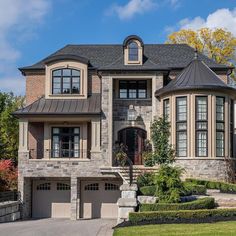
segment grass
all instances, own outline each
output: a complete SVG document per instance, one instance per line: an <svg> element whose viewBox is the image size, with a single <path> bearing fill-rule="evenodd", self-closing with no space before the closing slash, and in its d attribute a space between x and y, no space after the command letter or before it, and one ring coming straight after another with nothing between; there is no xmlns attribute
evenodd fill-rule
<svg viewBox="0 0 236 236"><path fill-rule="evenodd" d="M115 229L113 236L134 236L132 235L139 236L232 236L236 235L236 221L230 221L228 222L207 223L195 224L171 224L151 225L139 226L123 227Z"/></svg>

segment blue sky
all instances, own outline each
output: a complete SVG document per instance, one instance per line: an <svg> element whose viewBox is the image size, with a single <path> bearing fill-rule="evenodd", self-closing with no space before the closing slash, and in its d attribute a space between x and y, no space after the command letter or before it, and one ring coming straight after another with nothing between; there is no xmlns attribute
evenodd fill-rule
<svg viewBox="0 0 236 236"><path fill-rule="evenodd" d="M17 94L24 94L24 80L16 68L19 67L32 64L45 57L67 44L121 43L126 36L130 34L137 34L143 39L144 43L164 43L168 34L182 28L186 28L197 29L203 27L211 27L209 28L222 27L231 31L236 36L236 0L7 0L0 0L0 91L12 91Z"/></svg>

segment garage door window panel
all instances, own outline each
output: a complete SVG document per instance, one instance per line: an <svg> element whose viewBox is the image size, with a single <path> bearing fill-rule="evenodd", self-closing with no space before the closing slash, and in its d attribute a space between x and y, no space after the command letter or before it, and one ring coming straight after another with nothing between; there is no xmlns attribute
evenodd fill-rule
<svg viewBox="0 0 236 236"><path fill-rule="evenodd" d="M119 186L115 184L111 183L105 183L105 190L108 191L114 191L119 190Z"/></svg>
<svg viewBox="0 0 236 236"><path fill-rule="evenodd" d="M51 183L44 183L37 185L37 188L35 189L40 190L51 190Z"/></svg>
<svg viewBox="0 0 236 236"><path fill-rule="evenodd" d="M91 183L93 184L89 184L85 186L85 191L98 191L99 189L99 184L97 183Z"/></svg>
<svg viewBox="0 0 236 236"><path fill-rule="evenodd" d="M60 190L58 191L63 190L70 190L70 185L63 183L57 183L57 190Z"/></svg>

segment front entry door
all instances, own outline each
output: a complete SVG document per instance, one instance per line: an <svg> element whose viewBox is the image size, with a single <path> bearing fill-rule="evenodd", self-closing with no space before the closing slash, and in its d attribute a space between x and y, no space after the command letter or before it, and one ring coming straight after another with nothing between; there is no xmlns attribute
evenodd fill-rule
<svg viewBox="0 0 236 236"><path fill-rule="evenodd" d="M142 153L144 149L144 142L146 138L146 131L142 129L138 128L126 128L118 132L119 143L122 143L127 146L128 152L128 156L132 161L134 165L141 165L142 163Z"/></svg>

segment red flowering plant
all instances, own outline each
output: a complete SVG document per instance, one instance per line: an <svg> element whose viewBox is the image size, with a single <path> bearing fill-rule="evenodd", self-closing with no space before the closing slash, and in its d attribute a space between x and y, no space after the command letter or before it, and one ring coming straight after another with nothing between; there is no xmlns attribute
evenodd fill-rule
<svg viewBox="0 0 236 236"><path fill-rule="evenodd" d="M16 190L17 188L17 169L14 165L13 161L9 159L5 160L0 160L0 191L9 191Z"/></svg>

